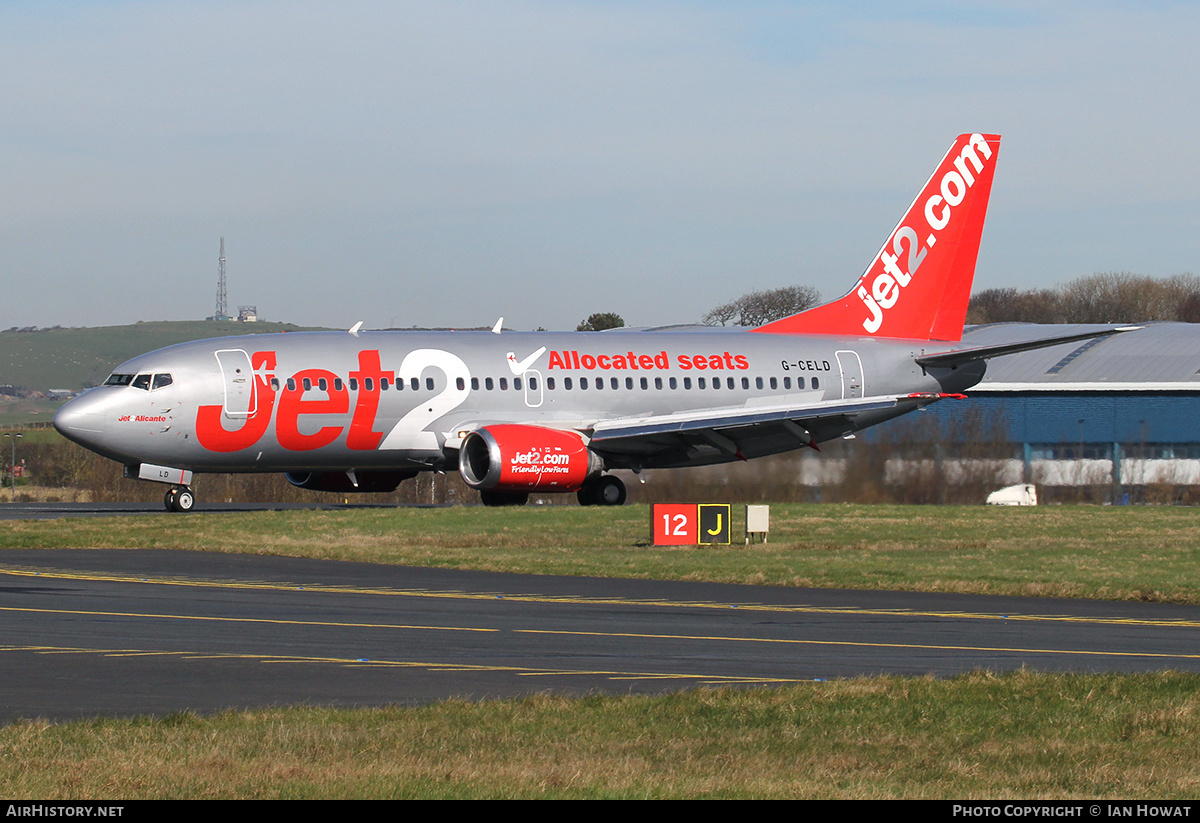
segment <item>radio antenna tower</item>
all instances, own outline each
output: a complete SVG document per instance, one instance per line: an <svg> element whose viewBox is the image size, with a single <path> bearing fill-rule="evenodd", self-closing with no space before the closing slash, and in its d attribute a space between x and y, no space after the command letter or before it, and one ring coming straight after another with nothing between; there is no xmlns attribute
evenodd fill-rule
<svg viewBox="0 0 1200 823"><path fill-rule="evenodd" d="M223 236L220 241L218 277L215 312L213 320L221 321L230 319L227 306L226 265L226 260Z"/></svg>

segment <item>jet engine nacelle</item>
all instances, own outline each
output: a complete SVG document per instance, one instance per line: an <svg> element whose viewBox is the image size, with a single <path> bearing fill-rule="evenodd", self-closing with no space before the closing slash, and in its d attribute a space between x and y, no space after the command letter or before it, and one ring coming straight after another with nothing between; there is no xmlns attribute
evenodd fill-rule
<svg viewBox="0 0 1200 823"><path fill-rule="evenodd" d="M317 491L344 493L385 493L395 491L402 481L416 476L416 471L366 471L355 472L353 480L347 472L289 472L284 475L289 483L300 488Z"/></svg>
<svg viewBox="0 0 1200 823"><path fill-rule="evenodd" d="M517 492L535 490L558 492L579 491L588 476L603 469L603 461L589 450L583 437L574 432L518 424L498 424L476 430L465 437L460 447L459 466L464 481L473 488L483 491Z"/></svg>

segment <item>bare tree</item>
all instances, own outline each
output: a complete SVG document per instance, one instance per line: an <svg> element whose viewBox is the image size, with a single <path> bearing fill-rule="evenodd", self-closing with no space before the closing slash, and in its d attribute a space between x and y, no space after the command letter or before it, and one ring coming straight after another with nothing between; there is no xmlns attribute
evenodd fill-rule
<svg viewBox="0 0 1200 823"><path fill-rule="evenodd" d="M1127 272L1106 272L1077 278L1053 290L1018 291L1012 288L985 290L972 296L966 322L973 324L1001 322L1060 323L1086 324L1161 321L1200 322L1200 277L1186 273L1162 280Z"/></svg>
<svg viewBox="0 0 1200 823"><path fill-rule="evenodd" d="M703 317L702 322L707 325L718 325L759 326L804 311L817 305L820 300L820 294L815 288L808 286L790 286L777 289L749 293L728 303L720 305L711 310Z"/></svg>

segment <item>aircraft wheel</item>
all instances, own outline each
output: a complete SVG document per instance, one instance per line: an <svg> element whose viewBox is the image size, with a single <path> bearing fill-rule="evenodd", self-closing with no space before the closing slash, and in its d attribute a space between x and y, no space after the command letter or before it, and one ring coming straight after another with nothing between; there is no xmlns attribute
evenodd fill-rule
<svg viewBox="0 0 1200 823"><path fill-rule="evenodd" d="M623 505L628 497L624 483L617 477L610 475L603 475L597 477L589 478L577 493L577 498L581 506L600 506Z"/></svg>
<svg viewBox="0 0 1200 823"><path fill-rule="evenodd" d="M624 483L617 477L610 475L604 475L596 482L594 494L597 504L607 506L616 506L623 505L627 498L627 492Z"/></svg>
<svg viewBox="0 0 1200 823"><path fill-rule="evenodd" d="M186 487L173 487L164 495L164 505L167 510L173 512L189 512L193 510L195 503L195 499L194 494L190 488Z"/></svg>
<svg viewBox="0 0 1200 823"><path fill-rule="evenodd" d="M596 487L597 485L593 478L589 478L577 492L577 499L580 506L592 506L600 504L598 499Z"/></svg>
<svg viewBox="0 0 1200 823"><path fill-rule="evenodd" d="M179 489L174 501L175 511L186 513L193 510L195 503L194 493L187 486Z"/></svg>
<svg viewBox="0 0 1200 823"><path fill-rule="evenodd" d="M483 505L491 507L502 506L521 506L527 504L529 496L528 492L511 492L481 491L480 494Z"/></svg>

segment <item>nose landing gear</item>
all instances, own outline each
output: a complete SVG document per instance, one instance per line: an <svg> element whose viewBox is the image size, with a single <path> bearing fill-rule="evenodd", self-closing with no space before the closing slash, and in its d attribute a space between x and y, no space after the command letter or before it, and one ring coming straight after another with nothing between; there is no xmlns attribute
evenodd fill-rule
<svg viewBox="0 0 1200 823"><path fill-rule="evenodd" d="M164 498L164 505L167 511L174 512L181 512L185 513L193 510L195 503L195 499L193 491L187 486L175 486L168 490Z"/></svg>

